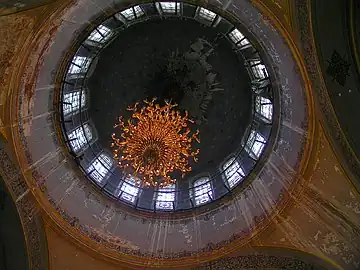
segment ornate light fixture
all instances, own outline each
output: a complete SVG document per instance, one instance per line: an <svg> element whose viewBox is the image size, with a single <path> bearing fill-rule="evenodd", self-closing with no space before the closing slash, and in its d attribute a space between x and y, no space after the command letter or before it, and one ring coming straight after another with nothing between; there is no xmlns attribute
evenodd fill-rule
<svg viewBox="0 0 360 270"><path fill-rule="evenodd" d="M174 109L177 105L167 101L163 107L158 104L154 104L156 97L150 101L144 100L143 107L139 109L139 101L132 107L130 106L126 109L133 112L131 118L124 122L120 116L117 124L113 127L122 129L118 138L114 132L112 135L113 142L111 146L114 148L114 157L117 162L118 166L135 176L138 185L147 186L158 186L163 187L175 183L176 179L173 179L169 174L176 171L180 172L182 177L192 169L188 162L191 157L196 163L199 158L195 157L199 154L199 149L192 151L192 143L194 140L199 143L199 129L193 134L187 124L194 122L188 116L187 110L184 116Z"/></svg>

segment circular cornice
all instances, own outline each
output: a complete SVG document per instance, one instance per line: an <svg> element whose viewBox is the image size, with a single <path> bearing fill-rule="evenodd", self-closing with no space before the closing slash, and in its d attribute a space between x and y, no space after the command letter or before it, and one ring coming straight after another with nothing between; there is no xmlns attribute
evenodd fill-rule
<svg viewBox="0 0 360 270"><path fill-rule="evenodd" d="M25 68L27 72L32 73L37 80L37 85L33 86L33 96L23 95L27 78L23 78L18 99L13 100L14 116L13 123L20 123L12 128L15 147L20 151L16 153L23 173L33 193L51 219L72 237L83 244L109 258L137 265L147 265L149 258L157 258L158 266L183 266L206 261L222 256L245 244L250 238L260 231L287 202L289 192L303 180L301 176L306 168L308 156L303 155L312 149L311 137L313 132L312 98L309 92L309 86L304 76L302 62L293 63L293 56L298 57L289 36L281 36L272 25L259 14L250 3L238 0L232 5L225 8L228 15L245 25L254 33L269 56L269 60L275 67L277 83L282 86L282 105L291 105L291 97L296 99L297 104L306 104L307 112L297 111L297 115L285 106L281 112L285 125L281 126L279 133L283 140L276 144L263 170L244 192L222 207L220 212L210 212L179 221L135 219L132 215L120 212L112 203L100 197L80 180L73 171L68 171L71 166L55 138L52 121L51 102L53 78L49 73L58 69L59 62L72 38L66 32L74 31L80 25L63 22L76 20L71 12L85 13L80 4L69 11L58 21L49 23L48 30L53 35L45 34L49 42L35 47L32 55L41 56L39 61L44 61L43 65L31 65L31 57ZM142 242L149 237L151 245L146 248L136 246L145 243L135 242L131 235L117 235L116 229L121 220L122 231L131 232L128 227L137 231ZM270 195L263 182L264 179L271 180L272 188L279 184L274 179L284 176L290 181L277 186L278 194L274 201L266 194ZM62 190L62 197L55 199L51 198L56 190L47 190L47 181L56 181L67 184L56 188ZM85 204L83 209L70 208L73 203L68 204L73 195L81 196L74 205ZM83 219L76 216L90 207L95 207L88 218ZM225 14L220 4L214 2L211 8L221 14ZM97 6L86 9L91 18L101 7ZM233 216L239 213L243 218L229 221L227 214ZM261 189L265 201L260 201L256 191L257 187ZM44 56L44 50L53 55L54 63ZM42 42L44 36L38 35L38 39L34 39L34 44ZM291 135L293 145L283 137ZM292 157L288 156L285 162L284 155L296 151ZM115 226L111 234L108 227L113 222ZM151 236L143 235L145 228L151 232ZM300 69L302 77L291 71ZM263 215L255 211L268 208ZM117 217L116 222L111 219L113 212ZM161 248L172 249L170 254ZM280 69L287 64L291 66L286 69ZM193 236L196 246L191 245ZM220 226L223 230L214 233ZM250 20L246 24L244 17ZM262 41L261 36L268 38ZM35 134L41 129L41 133Z"/></svg>

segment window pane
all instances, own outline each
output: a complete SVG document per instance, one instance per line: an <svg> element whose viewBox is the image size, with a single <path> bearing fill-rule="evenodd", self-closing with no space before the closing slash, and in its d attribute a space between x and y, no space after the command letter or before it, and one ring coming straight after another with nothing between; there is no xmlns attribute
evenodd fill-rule
<svg viewBox="0 0 360 270"><path fill-rule="evenodd" d="M162 12L167 13L171 13L175 14L177 10L179 13L180 7L180 3L172 2L158 2L159 6L160 5Z"/></svg>
<svg viewBox="0 0 360 270"><path fill-rule="evenodd" d="M245 175L243 170L240 165L238 161L235 160L235 158L231 158L224 164L223 168L226 179L230 187L231 188L232 188L243 179Z"/></svg>
<svg viewBox="0 0 360 270"><path fill-rule="evenodd" d="M85 105L86 97L85 91L77 91L75 92L67 93L63 95L63 112L64 116L65 116L71 113L75 113L79 111L80 107L80 105L82 109ZM80 100L80 94L81 96L81 103Z"/></svg>
<svg viewBox="0 0 360 270"><path fill-rule="evenodd" d="M236 29L232 30L229 34L229 38L235 43L239 43L238 42L245 37L239 30L235 28Z"/></svg>
<svg viewBox="0 0 360 270"><path fill-rule="evenodd" d="M200 8L199 12L199 16L205 19L206 20L211 21L211 22L215 19L216 15L215 13L209 10L204 8Z"/></svg>
<svg viewBox="0 0 360 270"><path fill-rule="evenodd" d="M163 188L159 188L156 195L156 208L159 209L173 209L173 203L175 200L175 185L171 185Z"/></svg>
<svg viewBox="0 0 360 270"><path fill-rule="evenodd" d="M134 9L136 16L139 17L143 15L144 15L144 13L141 7L139 6L135 6Z"/></svg>
<svg viewBox="0 0 360 270"><path fill-rule="evenodd" d="M87 172L91 174L90 175L92 179L99 183L110 173L110 170L113 164L113 160L107 155L103 153L91 163L87 170Z"/></svg>
<svg viewBox="0 0 360 270"><path fill-rule="evenodd" d="M251 68L254 75L257 79L263 79L268 77L268 73L266 68L265 65L261 64L260 61L261 60L253 60L251 61L250 62Z"/></svg>
<svg viewBox="0 0 360 270"><path fill-rule="evenodd" d="M125 10L120 12L122 16L123 15L127 20L130 20L135 19L135 15L132 8L129 8Z"/></svg>
<svg viewBox="0 0 360 270"><path fill-rule="evenodd" d="M264 97L258 96L256 98L256 110L261 116L270 121L272 120L272 116L273 106L270 100Z"/></svg>
<svg viewBox="0 0 360 270"><path fill-rule="evenodd" d="M72 64L70 65L68 73L71 74L85 73L87 70L90 64L90 59L86 57L79 56L75 56L72 61Z"/></svg>
<svg viewBox="0 0 360 270"><path fill-rule="evenodd" d="M78 152L81 149L89 142L92 140L92 133L89 124L83 124L85 125L79 127L73 131L68 135L68 137L70 141L70 145L74 152Z"/></svg>
<svg viewBox="0 0 360 270"><path fill-rule="evenodd" d="M261 156L260 155L262 152L266 143L266 141L264 137L260 134L252 130L247 142L245 146L245 149L249 154L252 158L257 159Z"/></svg>
<svg viewBox="0 0 360 270"><path fill-rule="evenodd" d="M194 182L194 190L195 204L198 205L203 204L209 201L213 198L213 191L211 187L211 183L209 178L208 177L204 177L199 179Z"/></svg>
<svg viewBox="0 0 360 270"><path fill-rule="evenodd" d="M266 141L259 133L258 134L257 132L255 141L252 147L252 151L255 155L258 159L265 145Z"/></svg>
<svg viewBox="0 0 360 270"><path fill-rule="evenodd" d="M122 193L120 198L121 198L132 203L134 203L139 192L139 188L137 187L135 182L135 178L131 176L130 176L128 177L127 177L121 186L120 190L121 188Z"/></svg>
<svg viewBox="0 0 360 270"><path fill-rule="evenodd" d="M233 42L239 46L244 46L250 44L250 43L246 37L237 29L235 29L229 33L229 37Z"/></svg>
<svg viewBox="0 0 360 270"><path fill-rule="evenodd" d="M94 41L101 43L103 43L107 41L111 36L112 35L112 31L107 27L103 25L99 25L94 31L92 31L88 38L89 40Z"/></svg>

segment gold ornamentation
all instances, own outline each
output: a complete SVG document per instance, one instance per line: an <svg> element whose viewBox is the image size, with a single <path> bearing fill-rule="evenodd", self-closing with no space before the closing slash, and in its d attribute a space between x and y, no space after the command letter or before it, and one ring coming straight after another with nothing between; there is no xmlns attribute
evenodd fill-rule
<svg viewBox="0 0 360 270"><path fill-rule="evenodd" d="M130 119L125 122L120 116L118 122L114 127L120 127L121 131L119 138L115 133L112 133L114 158L117 162L118 166L126 171L130 170L136 178L137 185L148 186L158 186L163 187L175 183L176 179L173 179L169 174L178 170L183 177L192 170L188 160L192 157L196 163L198 159L199 149L191 151L193 141L200 143L199 136L199 129L193 134L187 124L194 122L188 118L188 113L186 110L184 116L174 109L177 105L167 101L163 107L158 104L154 104L155 98L150 101L144 100L144 106L139 110L139 101L132 107L130 106L126 109L133 112Z"/></svg>

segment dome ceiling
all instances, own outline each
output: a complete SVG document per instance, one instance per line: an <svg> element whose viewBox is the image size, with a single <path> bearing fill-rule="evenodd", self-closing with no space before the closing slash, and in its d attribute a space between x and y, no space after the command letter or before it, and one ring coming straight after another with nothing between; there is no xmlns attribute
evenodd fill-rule
<svg viewBox="0 0 360 270"><path fill-rule="evenodd" d="M217 203L207 205L190 215L178 216L172 220L154 215L141 213L127 208L105 196L86 179L76 163L78 160L68 152L58 122L60 118L52 119L41 117L32 120L31 128L26 124L17 126L13 135L21 150L18 156L23 172L32 172L30 181L35 181L39 188L35 190L39 200L50 217L77 239L94 247L101 247L100 252L124 261L137 260L139 264L146 264L146 256L157 256L161 258L160 263L166 266L167 259L186 257L189 262L200 259L197 255L201 253L204 260L221 247L229 247L224 252L230 252L232 248L243 245L266 225L269 217L287 203L285 193L295 187L295 175L302 171L303 154L307 149L307 112L308 108L306 95L301 76L292 70L298 70L289 48L276 30L264 22L256 9L248 1L238 1L238 10L229 7L229 13L221 12L219 6L215 5L207 8L219 12L225 19L242 21L236 27L249 34L256 47L263 52L262 56L274 85L281 93L274 93L280 105L274 108L274 114L279 116L279 127L269 139L271 147L264 150L264 154L267 158L248 175L248 183ZM36 89L46 89L50 85L59 85L64 81L62 75L55 79L49 74L49 70L63 75L68 66L68 62L79 45L78 33L84 29L84 23L91 18L103 16L98 5L78 5L63 15L66 19L55 34L53 42L48 45L48 49L37 77ZM18 109L17 120L24 124L31 115L48 115L53 109L53 102L58 105L59 89L52 89L48 91L35 91L33 103L26 102L27 94L21 93L16 104ZM246 94L241 94L241 87L249 83L247 77L242 75L241 67L227 72L228 66L219 63L219 81L225 85L233 79L225 77L237 71L243 80L236 81L225 89L240 88L234 99L239 98L239 104L246 101ZM100 90L108 88L111 93L111 78L100 83L95 75L105 71L104 76L109 76L104 66L98 73L97 69L104 65L101 55L89 81L90 96L98 90L91 89L91 84L100 86ZM99 106L90 97L90 115ZM99 137L104 138L102 144L106 144L106 128L98 132ZM114 108L114 112L106 118L115 117L121 108ZM90 238L89 242L77 234L78 232ZM238 121L240 131L246 122ZM108 98L102 98L96 101L110 100L110 93ZM128 7L114 7L118 11ZM69 25L66 21L78 22ZM217 68L215 59L212 66ZM51 212L55 207L57 214ZM194 41L189 40L187 47ZM106 50L111 50L112 43ZM236 20L232 16L238 14ZM234 53L229 49L228 54Z"/></svg>
<svg viewBox="0 0 360 270"><path fill-rule="evenodd" d="M212 202L233 191L236 186L244 187L250 178L246 177L256 168L256 163L263 159L262 152L273 143L278 123L278 108L272 108L279 103L274 94L268 69L252 42L226 19L205 8L184 3L158 3L137 5L116 13L89 30L70 62L62 83L60 111L63 132L70 151L91 182L100 187L104 194L139 210L162 212L184 211ZM177 103L180 111L189 113L194 122L191 127L200 131L200 140L198 162L191 162L192 171L179 181L165 190L139 187L135 183L136 177L124 173L112 160L110 147L114 121L120 116L131 117L126 108L137 101L156 98L161 105L167 100ZM175 172L173 177L178 179L182 177Z"/></svg>
<svg viewBox="0 0 360 270"><path fill-rule="evenodd" d="M252 115L252 94L250 84L250 79L242 61L233 50L232 44L226 38L219 38L219 30L213 27L206 27L196 20L164 19L159 18L134 25L122 30L110 44L100 52L99 58L89 79L87 85L90 97L89 114L96 128L100 144L110 151L111 135L114 131L113 125L119 115L126 115L126 108L137 101L157 97L160 102L164 99L170 99L179 104L180 110L187 110L189 114L197 123L192 129L199 128L201 141L199 145L200 151L198 163L192 165L193 171L190 177L208 171L212 171L212 167L217 166L235 149L239 147L242 138L251 121ZM206 54L203 64L200 59L194 59L197 55L196 50L199 46L199 55ZM204 95L209 95L207 103Z"/></svg>

